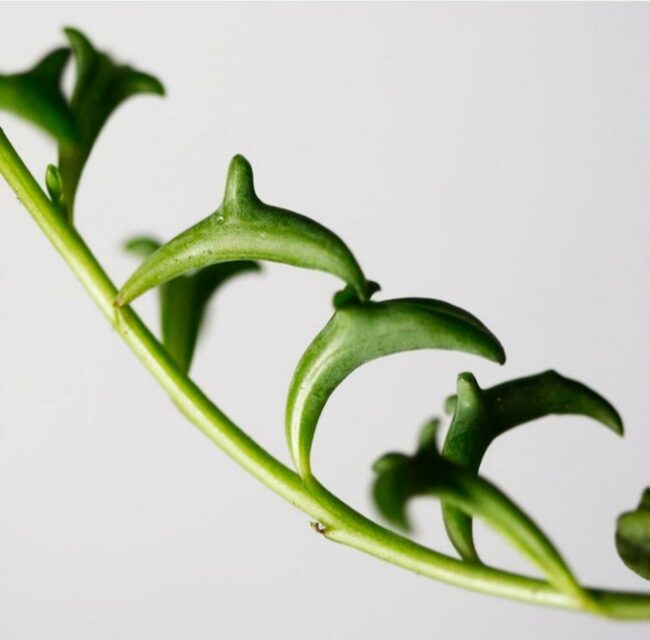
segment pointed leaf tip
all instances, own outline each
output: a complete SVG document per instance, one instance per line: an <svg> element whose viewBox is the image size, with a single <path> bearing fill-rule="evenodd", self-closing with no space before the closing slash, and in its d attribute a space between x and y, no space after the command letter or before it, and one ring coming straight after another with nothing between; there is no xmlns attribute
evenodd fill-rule
<svg viewBox="0 0 650 640"><path fill-rule="evenodd" d="M129 77L125 81L125 87L124 92L126 95L145 94L150 94L160 96L164 96L166 91L161 81L154 76L143 72L135 71L131 70L132 72Z"/></svg>
<svg viewBox="0 0 650 640"><path fill-rule="evenodd" d="M643 493L640 501L639 508L642 509L650 511L650 487L645 489Z"/></svg>
<svg viewBox="0 0 650 640"><path fill-rule="evenodd" d="M50 81L56 79L57 86L65 66L70 56L70 49L66 47L62 47L52 51L43 58L33 69L33 73L37 75L43 75Z"/></svg>
<svg viewBox="0 0 650 640"><path fill-rule="evenodd" d="M437 438L441 422L439 418L433 418L424 424L421 430L419 438L419 450L425 450L432 449L437 452L438 451Z"/></svg>
<svg viewBox="0 0 650 640"><path fill-rule="evenodd" d="M83 49L93 50L94 52L94 47L91 43L89 39L79 30L74 27L68 26L63 28L64 33L72 45L80 47Z"/></svg>
<svg viewBox="0 0 650 640"><path fill-rule="evenodd" d="M229 165L224 198L224 206L238 206L249 201L256 198L254 187L253 169L249 161L243 155L237 154L232 159Z"/></svg>
<svg viewBox="0 0 650 640"><path fill-rule="evenodd" d="M463 372L457 376L457 390L458 398L461 398L465 401L472 401L480 395L480 388L474 375L470 372Z"/></svg>

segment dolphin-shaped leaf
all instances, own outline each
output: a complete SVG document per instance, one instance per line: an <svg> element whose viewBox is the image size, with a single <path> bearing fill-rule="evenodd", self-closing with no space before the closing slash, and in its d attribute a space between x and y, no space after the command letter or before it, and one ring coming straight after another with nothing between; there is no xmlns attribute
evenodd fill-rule
<svg viewBox="0 0 650 640"><path fill-rule="evenodd" d="M243 272L259 270L259 264L249 261L236 261L232 263L213 265L173 279L160 287L160 313L163 345L185 373L189 370L207 305L212 295L219 286L231 277ZM149 237L137 237L125 244L128 251L145 258L160 247L160 243Z"/></svg>
<svg viewBox="0 0 650 640"><path fill-rule="evenodd" d="M626 566L646 580L650 580L650 488L646 488L643 494L639 505L636 510L624 513L617 519L616 534L615 540L618 553Z"/></svg>
<svg viewBox="0 0 650 640"><path fill-rule="evenodd" d="M447 409L455 412L442 451L444 457L476 474L486 451L495 438L514 427L551 414L572 414L588 416L600 422L618 434L623 434L623 425L620 416L609 402L588 387L578 382L564 377L554 371L548 371L543 373L510 381L484 390L479 387L473 375L467 372L458 376L457 395L447 399ZM445 526L450 539L462 557L467 560L479 561L473 538L471 517L453 505L443 502L443 511Z"/></svg>
<svg viewBox="0 0 650 640"><path fill-rule="evenodd" d="M35 124L57 139L72 142L75 137L75 125L73 116L61 89L61 77L70 53L69 48L58 48L47 55L33 68L25 72L9 75L0 75L0 110L7 110Z"/></svg>
<svg viewBox="0 0 650 640"><path fill-rule="evenodd" d="M587 598L557 549L531 518L493 484L470 471L445 459L438 453L435 436L438 422L434 420L425 425L416 454L390 453L379 459L373 466L376 476L373 487L373 497L378 510L388 521L401 528L408 529L409 525L406 509L408 501L417 496L434 496L447 502L466 513L484 519L488 525L500 534L528 559L539 568L555 586L580 598Z"/></svg>
<svg viewBox="0 0 650 640"><path fill-rule="evenodd" d="M130 66L117 64L105 53L97 51L88 38L76 29L66 28L65 32L73 51L76 63L77 75L70 105L75 124L76 137L73 142L60 140L58 166L63 180L64 198L68 208L68 218L72 218L75 197L81 173L95 142L108 118L119 105L130 96L146 93L160 95L164 95L164 89L159 80L152 76L134 69Z"/></svg>
<svg viewBox="0 0 650 640"><path fill-rule="evenodd" d="M190 270L213 264L245 259L264 260L327 272L337 276L353 286L360 300L368 297L368 284L354 256L339 237L318 223L302 215L263 203L257 196L254 189L252 168L246 159L238 155L230 163L223 202L213 214L177 236L150 257L129 279L118 294L115 305L120 306L127 304L148 290Z"/></svg>
<svg viewBox="0 0 650 640"><path fill-rule="evenodd" d="M310 452L318 420L327 400L339 384L354 370L368 361L397 352L428 348L455 350L479 355L500 363L506 361L503 348L494 335L476 318L464 310L441 301L418 298L406 298L377 302L346 304L337 310L325 327L309 346L298 364L289 389L286 412L286 430L290 450L299 473L304 477L310 474Z"/></svg>

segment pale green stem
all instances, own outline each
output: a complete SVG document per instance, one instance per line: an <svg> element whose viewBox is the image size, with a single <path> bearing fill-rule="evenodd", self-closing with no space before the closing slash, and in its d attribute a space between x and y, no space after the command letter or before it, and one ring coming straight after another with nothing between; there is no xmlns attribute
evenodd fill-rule
<svg viewBox="0 0 650 640"><path fill-rule="evenodd" d="M183 414L230 457L276 493L320 523L318 529L327 538L359 550L419 574L467 589L538 604L584 611L584 603L574 596L559 591L548 583L481 565L464 562L436 552L383 528L352 509L322 487L313 496L297 475L262 448L230 420L174 363L160 344L130 307L117 312L113 305L117 290L75 229L60 215L0 129L0 173L68 264L119 335L167 393ZM611 592L592 589L590 593L603 615L623 619L650 619L650 594Z"/></svg>

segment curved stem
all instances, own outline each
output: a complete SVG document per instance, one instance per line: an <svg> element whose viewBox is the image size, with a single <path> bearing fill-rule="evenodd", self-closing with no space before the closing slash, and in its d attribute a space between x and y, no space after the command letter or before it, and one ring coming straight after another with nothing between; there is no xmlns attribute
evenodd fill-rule
<svg viewBox="0 0 650 640"><path fill-rule="evenodd" d="M569 609L584 610L584 603L544 582L477 564L467 563L433 551L382 527L351 508L320 485L314 484L311 493L296 474L272 456L239 428L178 368L160 344L132 309L115 310L113 304L117 290L78 233L60 214L47 197L0 129L0 173L73 271L119 335L167 393L182 413L211 440L236 462L276 493L323 525L319 530L326 537L412 571L459 587L528 602ZM611 592L591 589L589 593L599 606L599 614L622 619L650 619L650 594Z"/></svg>

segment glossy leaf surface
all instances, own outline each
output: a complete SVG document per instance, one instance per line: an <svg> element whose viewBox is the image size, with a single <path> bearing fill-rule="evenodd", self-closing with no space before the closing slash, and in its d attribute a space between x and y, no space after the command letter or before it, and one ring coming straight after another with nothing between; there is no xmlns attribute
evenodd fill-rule
<svg viewBox="0 0 650 640"><path fill-rule="evenodd" d="M164 95L164 89L161 83L154 77L125 65L117 64L105 53L97 51L87 37L77 30L69 28L64 30L73 50L76 63L77 73L75 85L70 104L76 132L74 143L62 139L59 146L59 159L58 166L63 180L64 198L68 207L68 215L71 219L75 197L81 173L95 142L108 118L123 101L136 94L149 94Z"/></svg>
<svg viewBox="0 0 650 640"><path fill-rule="evenodd" d="M398 352L428 348L455 350L479 355L500 363L506 361L503 348L494 335L476 318L462 309L441 301L418 298L405 298L379 302L347 304L336 311L326 326L309 346L298 364L289 389L286 413L286 429L290 450L299 473L304 477L310 474L310 454L318 420L329 397L340 383L353 371L366 362Z"/></svg>
<svg viewBox="0 0 650 640"><path fill-rule="evenodd" d="M409 529L409 523L406 510L408 500L420 496L433 496L442 499L468 514L484 519L488 525L505 538L520 552L543 571L547 578L559 588L583 597L583 592L559 552L531 518L493 484L471 472L443 458L438 452L435 438L437 421L432 421L424 427L418 448L412 456L399 453L390 453L379 459L373 467L376 477L373 487L373 497L378 510L389 521L400 528Z"/></svg>
<svg viewBox="0 0 650 640"><path fill-rule="evenodd" d="M59 48L48 54L33 68L26 72L9 75L0 75L0 109L9 111L35 124L58 140L74 141L75 127L73 116L61 89L61 77L71 51L66 48Z"/></svg>
<svg viewBox="0 0 650 640"><path fill-rule="evenodd" d="M607 400L583 384L564 377L553 371L514 380L484 390L479 387L473 375L468 373L461 374L458 379L456 395L447 400L447 409L455 411L442 451L444 457L474 473L478 472L481 462L488 447L495 438L514 427L551 414L572 414L590 417L619 434L623 434L623 425L620 416ZM451 541L464 559L479 561L473 538L471 517L449 504L443 502L443 513L445 526Z"/></svg>
<svg viewBox="0 0 650 640"><path fill-rule="evenodd" d="M639 505L636 510L624 513L617 519L616 534L616 546L619 555L628 568L646 580L650 580L650 487L644 491Z"/></svg>
<svg viewBox="0 0 650 640"><path fill-rule="evenodd" d="M181 369L186 372L189 370L208 303L218 287L233 276L241 273L259 270L259 264L249 261L238 261L225 264L214 265L177 278L166 283L160 287L160 311L162 340L165 347ZM131 240L126 246L128 251L145 258L160 247L160 243L149 237L141 237Z"/></svg>
<svg viewBox="0 0 650 640"><path fill-rule="evenodd" d="M297 213L264 204L255 193L251 165L241 156L235 156L230 164L223 203L213 214L176 237L151 256L129 279L120 292L116 301L118 307L127 304L148 290L191 270L214 264L246 259L271 261L331 273L352 285L361 300L368 297L366 280L355 258L340 238L318 223Z"/></svg>

